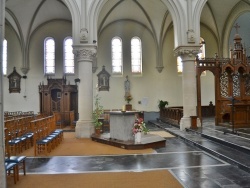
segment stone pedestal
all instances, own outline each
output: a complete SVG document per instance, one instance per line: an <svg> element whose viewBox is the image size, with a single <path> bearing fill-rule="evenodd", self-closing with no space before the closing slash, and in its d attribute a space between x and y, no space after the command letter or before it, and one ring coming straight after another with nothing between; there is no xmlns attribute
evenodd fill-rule
<svg viewBox="0 0 250 188"><path fill-rule="evenodd" d="M135 120L135 114L138 112L133 111L125 112L115 111L111 111L110 114L110 137L111 139L115 139L123 141L133 141L134 139L133 133L132 131Z"/></svg>
<svg viewBox="0 0 250 188"><path fill-rule="evenodd" d="M90 138L91 136L94 132L94 127L92 121L77 121L75 130L75 134L76 138Z"/></svg>

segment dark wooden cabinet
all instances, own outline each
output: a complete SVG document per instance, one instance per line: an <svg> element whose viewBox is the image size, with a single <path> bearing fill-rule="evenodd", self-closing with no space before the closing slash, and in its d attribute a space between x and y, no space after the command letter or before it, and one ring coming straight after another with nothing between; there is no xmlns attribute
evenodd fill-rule
<svg viewBox="0 0 250 188"><path fill-rule="evenodd" d="M64 126L69 125L70 123L70 111L74 111L75 115L75 117L78 117L78 90L77 85L73 85L67 84L67 82L66 78L58 79L52 79L48 78L47 81L49 82L45 86L42 82L39 86L40 102L40 112L43 114L47 115L51 115L55 112L59 113L61 117L60 118Z"/></svg>

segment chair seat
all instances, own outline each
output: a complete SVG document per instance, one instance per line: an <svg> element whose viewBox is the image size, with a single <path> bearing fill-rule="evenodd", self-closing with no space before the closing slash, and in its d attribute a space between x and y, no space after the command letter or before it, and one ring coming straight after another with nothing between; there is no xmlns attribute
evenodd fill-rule
<svg viewBox="0 0 250 188"><path fill-rule="evenodd" d="M60 132L53 132L49 135L53 135L56 136L60 135Z"/></svg>
<svg viewBox="0 0 250 188"><path fill-rule="evenodd" d="M21 140L9 140L9 144L17 144L21 142Z"/></svg>
<svg viewBox="0 0 250 188"><path fill-rule="evenodd" d="M43 139L47 140L51 140L50 141L56 138L52 136L47 136Z"/></svg>
<svg viewBox="0 0 250 188"><path fill-rule="evenodd" d="M6 163L7 162L13 162L18 163L26 159L26 156L11 156L8 158L9 157L5 158Z"/></svg>
<svg viewBox="0 0 250 188"><path fill-rule="evenodd" d="M54 132L63 132L63 130L61 129L58 129L54 130Z"/></svg>
<svg viewBox="0 0 250 188"><path fill-rule="evenodd" d="M6 157L5 160L5 162L12 163L14 163L18 165L17 172L18 174L20 169L23 170L24 175L26 175L26 169L25 165L26 167L25 162L26 156L9 156L11 157Z"/></svg>
<svg viewBox="0 0 250 188"><path fill-rule="evenodd" d="M41 139L43 140L38 140L37 143L40 144L46 144L50 142L52 140L45 139Z"/></svg>
<svg viewBox="0 0 250 188"><path fill-rule="evenodd" d="M33 137L33 133L28 133L23 136L30 138Z"/></svg>
<svg viewBox="0 0 250 188"><path fill-rule="evenodd" d="M15 168L16 163L12 162L5 162L5 167L6 171L13 169L14 166Z"/></svg>
<svg viewBox="0 0 250 188"><path fill-rule="evenodd" d="M19 140L24 141L28 138L24 136L20 136L22 137L18 137L13 140Z"/></svg>
<svg viewBox="0 0 250 188"><path fill-rule="evenodd" d="M16 183L19 179L18 169L17 165L19 164L12 162L5 162L5 168L8 176L9 175L10 175L12 171L12 173L14 178L14 182L16 185Z"/></svg>

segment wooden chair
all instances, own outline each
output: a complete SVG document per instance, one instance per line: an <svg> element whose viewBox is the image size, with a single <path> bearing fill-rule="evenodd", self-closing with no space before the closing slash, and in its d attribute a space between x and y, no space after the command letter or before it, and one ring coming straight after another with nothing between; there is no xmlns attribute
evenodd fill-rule
<svg viewBox="0 0 250 188"><path fill-rule="evenodd" d="M5 169L8 177L9 176L13 176L14 180L15 185L16 183L19 179L18 168L16 163L10 162L5 162Z"/></svg>
<svg viewBox="0 0 250 188"><path fill-rule="evenodd" d="M5 162L10 163L15 163L17 165L17 169L15 170L17 170L17 174L19 174L19 171L22 170L24 175L26 175L26 166L25 159L26 161L26 156L11 156L6 158L5 157ZM17 176L17 180L19 180L19 176Z"/></svg>
<svg viewBox="0 0 250 188"><path fill-rule="evenodd" d="M12 156L10 155L8 135L8 131L9 130L5 129L5 162L5 166L7 173L7 175L9 175L13 174L14 178L14 182L15 184L18 179L19 181L19 170L23 170L24 175L26 175L26 171L25 162L26 156Z"/></svg>
<svg viewBox="0 0 250 188"><path fill-rule="evenodd" d="M22 140L17 138L18 130L17 132L16 124L16 120L8 120L10 121L5 121L5 127L7 128L8 132L7 134L6 132L6 137L8 137L7 140L8 138L8 143L10 151L10 152L12 155L16 155L21 152L21 145Z"/></svg>
<svg viewBox="0 0 250 188"><path fill-rule="evenodd" d="M45 154L47 157L47 154L51 151L52 143L52 139L48 138L47 137L48 132L47 131L46 123L43 118L42 120L38 121L39 127L39 131L38 129L37 136L38 136L37 139L36 143L37 149L37 154Z"/></svg>

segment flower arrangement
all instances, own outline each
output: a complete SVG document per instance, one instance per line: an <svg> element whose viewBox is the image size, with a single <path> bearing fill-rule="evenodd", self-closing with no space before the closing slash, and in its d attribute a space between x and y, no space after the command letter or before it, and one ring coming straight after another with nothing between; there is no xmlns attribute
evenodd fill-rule
<svg viewBox="0 0 250 188"><path fill-rule="evenodd" d="M126 100L129 105L129 102L133 99L131 95L130 94L126 96L125 97L125 102Z"/></svg>
<svg viewBox="0 0 250 188"><path fill-rule="evenodd" d="M139 132L143 132L146 133L150 131L148 130L145 123L142 118L137 118L135 121L133 128L133 134L135 134Z"/></svg>

